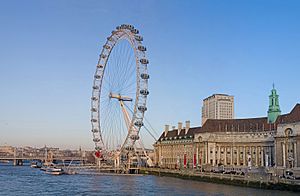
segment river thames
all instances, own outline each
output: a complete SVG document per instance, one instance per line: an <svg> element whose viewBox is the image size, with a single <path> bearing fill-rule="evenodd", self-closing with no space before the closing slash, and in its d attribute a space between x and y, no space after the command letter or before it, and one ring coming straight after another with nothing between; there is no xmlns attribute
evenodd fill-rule
<svg viewBox="0 0 300 196"><path fill-rule="evenodd" d="M292 195L300 195L296 193L283 191L267 190L248 188L226 185L215 184L203 182L183 180L181 179L166 177L160 177L147 175L143 176L112 176L106 175L84 174L69 175L53 176L45 173L39 169L31 168L28 166L15 166L3 164L0 164L0 195L219 195L236 195L240 196L247 195L270 195L274 196L279 195L283 195L287 196Z"/></svg>

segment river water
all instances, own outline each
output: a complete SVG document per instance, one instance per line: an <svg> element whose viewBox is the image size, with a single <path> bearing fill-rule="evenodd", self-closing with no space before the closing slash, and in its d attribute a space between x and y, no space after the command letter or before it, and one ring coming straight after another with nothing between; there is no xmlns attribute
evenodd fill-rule
<svg viewBox="0 0 300 196"><path fill-rule="evenodd" d="M287 196L292 195L300 195L296 193L283 191L281 191L256 189L225 185L194 181L184 180L175 178L152 176L148 175L142 176L116 176L89 174L63 175L57 176L49 175L38 169L31 168L28 166L14 166L0 163L0 195L51 195L55 196L60 195L141 195L212 195L236 195L240 196L247 195L258 195L269 196L283 195Z"/></svg>

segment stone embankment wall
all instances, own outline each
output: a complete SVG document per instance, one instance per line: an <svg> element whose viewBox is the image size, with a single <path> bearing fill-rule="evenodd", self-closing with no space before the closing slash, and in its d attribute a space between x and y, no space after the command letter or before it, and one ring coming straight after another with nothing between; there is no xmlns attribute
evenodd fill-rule
<svg viewBox="0 0 300 196"><path fill-rule="evenodd" d="M195 180L200 181L232 185L242 186L249 187L266 189L281 190L286 190L291 191L300 192L300 180L279 179L279 177L273 178L269 176L265 176L257 174L251 174L251 173L243 175L225 174L216 173L208 172L197 172L189 170L174 170L154 168L141 168L140 171L141 174L145 174L161 176L175 177L183 179Z"/></svg>

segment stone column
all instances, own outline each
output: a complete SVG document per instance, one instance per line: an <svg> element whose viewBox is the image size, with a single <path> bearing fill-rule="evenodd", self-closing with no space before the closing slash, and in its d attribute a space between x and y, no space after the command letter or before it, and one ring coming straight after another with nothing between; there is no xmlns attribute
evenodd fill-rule
<svg viewBox="0 0 300 196"><path fill-rule="evenodd" d="M216 148L216 146L215 143L212 149L212 154L213 158L212 156L213 163L212 166L215 166L216 158L216 152L215 154Z"/></svg>
<svg viewBox="0 0 300 196"><path fill-rule="evenodd" d="M196 149L196 168L198 168L199 162L199 148L197 144Z"/></svg>
<svg viewBox="0 0 300 196"><path fill-rule="evenodd" d="M240 166L240 146L237 146L237 166Z"/></svg>
<svg viewBox="0 0 300 196"><path fill-rule="evenodd" d="M261 162L260 164L263 168L264 164L264 153L262 145L260 148L260 156Z"/></svg>
<svg viewBox="0 0 300 196"><path fill-rule="evenodd" d="M283 163L283 167L286 167L286 156L285 143L282 143L282 150L283 154L282 152Z"/></svg>
<svg viewBox="0 0 300 196"><path fill-rule="evenodd" d="M203 165L205 165L207 161L207 152L206 143L203 143Z"/></svg>
<svg viewBox="0 0 300 196"><path fill-rule="evenodd" d="M224 146L224 165L227 165L227 148L228 147Z"/></svg>
<svg viewBox="0 0 300 196"><path fill-rule="evenodd" d="M298 167L297 158L298 158L297 155L297 142L295 141L294 145L293 143L294 151L293 149L294 153L294 167Z"/></svg>
<svg viewBox="0 0 300 196"><path fill-rule="evenodd" d="M244 145L243 150L243 166L247 165L246 164L246 147Z"/></svg>
<svg viewBox="0 0 300 196"><path fill-rule="evenodd" d="M256 151L257 155L257 165L260 166L260 162L261 164L260 159L260 146L257 146L257 153Z"/></svg>
<svg viewBox="0 0 300 196"><path fill-rule="evenodd" d="M217 160L218 165L221 161L221 147L220 144L218 147Z"/></svg>
<svg viewBox="0 0 300 196"><path fill-rule="evenodd" d="M251 163L252 161L251 165L252 167L255 166L255 156L254 151L255 147L253 146L251 146Z"/></svg>
<svg viewBox="0 0 300 196"><path fill-rule="evenodd" d="M161 165L161 161L160 163L162 154L162 149L161 144L159 144L158 149L158 154L157 161L158 165Z"/></svg>
<svg viewBox="0 0 300 196"><path fill-rule="evenodd" d="M255 166L258 167L259 163L258 165L259 159L258 147L256 145L255 150Z"/></svg>
<svg viewBox="0 0 300 196"><path fill-rule="evenodd" d="M210 154L210 149L208 143L207 144L206 148L207 146L207 164L210 164L210 157L211 159Z"/></svg>
<svg viewBox="0 0 300 196"><path fill-rule="evenodd" d="M278 162L277 151L277 142L278 141L274 140L274 163L276 168L278 166Z"/></svg>
<svg viewBox="0 0 300 196"><path fill-rule="evenodd" d="M233 146L231 146L230 149L230 156L231 154L230 158L231 156L230 161L230 165L233 166Z"/></svg>
<svg viewBox="0 0 300 196"><path fill-rule="evenodd" d="M269 162L269 166L273 167L271 166L273 165L272 158L273 158L272 153L272 148L273 147L269 146L269 157L270 161Z"/></svg>
<svg viewBox="0 0 300 196"><path fill-rule="evenodd" d="M202 145L199 145L199 163L201 166L202 167L204 159L204 149Z"/></svg>

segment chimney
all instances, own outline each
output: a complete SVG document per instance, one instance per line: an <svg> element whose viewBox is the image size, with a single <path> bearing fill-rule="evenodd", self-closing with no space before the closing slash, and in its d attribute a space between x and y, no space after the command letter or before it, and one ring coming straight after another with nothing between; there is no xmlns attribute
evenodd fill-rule
<svg viewBox="0 0 300 196"><path fill-rule="evenodd" d="M190 121L186 121L185 123L186 123L185 129L185 133L186 135L190 127Z"/></svg>
<svg viewBox="0 0 300 196"><path fill-rule="evenodd" d="M178 122L178 134L176 135L179 135L182 129L182 122Z"/></svg>
<svg viewBox="0 0 300 196"><path fill-rule="evenodd" d="M169 125L165 125L164 137L166 137L168 133L169 129Z"/></svg>

